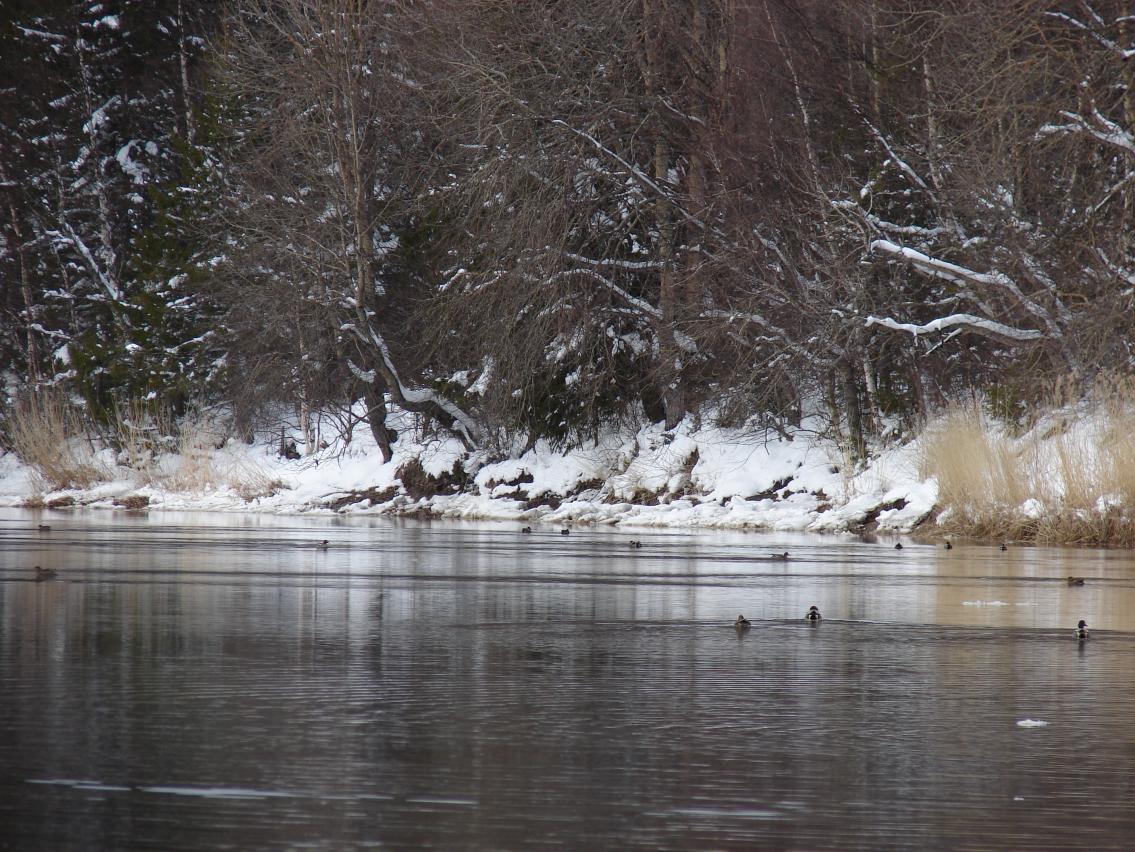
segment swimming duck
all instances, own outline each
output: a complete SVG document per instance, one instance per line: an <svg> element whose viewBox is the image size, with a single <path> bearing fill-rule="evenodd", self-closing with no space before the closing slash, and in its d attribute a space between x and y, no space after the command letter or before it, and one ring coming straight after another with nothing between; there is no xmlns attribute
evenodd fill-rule
<svg viewBox="0 0 1135 852"><path fill-rule="evenodd" d="M774 561L788 561L789 557L789 553L787 551L780 553L775 553L770 556L770 559Z"/></svg>
<svg viewBox="0 0 1135 852"><path fill-rule="evenodd" d="M894 546L894 549L899 550L903 549L903 546L901 542L897 542Z"/></svg>
<svg viewBox="0 0 1135 852"><path fill-rule="evenodd" d="M631 540L629 543L629 547L633 549L637 549L643 546L641 541L637 540Z"/></svg>
<svg viewBox="0 0 1135 852"><path fill-rule="evenodd" d="M57 577L57 569L46 569L38 565L34 566L35 576L35 581L39 582Z"/></svg>
<svg viewBox="0 0 1135 852"><path fill-rule="evenodd" d="M1084 578L1078 577L1069 576L1067 579L1067 586L1084 586L1085 582Z"/></svg>
<svg viewBox="0 0 1135 852"><path fill-rule="evenodd" d="M570 529L566 528L562 528L564 529L561 529L561 535L566 536L570 534Z"/></svg>
<svg viewBox="0 0 1135 852"><path fill-rule="evenodd" d="M735 620L734 626L739 629L746 629L751 626L751 622L747 619L741 614L739 614L736 621Z"/></svg>
<svg viewBox="0 0 1135 852"><path fill-rule="evenodd" d="M818 622L822 617L817 606L812 605L805 616L805 620L812 622Z"/></svg>
<svg viewBox="0 0 1135 852"><path fill-rule="evenodd" d="M944 545L944 549L949 550L951 550L953 547L950 541L947 540Z"/></svg>
<svg viewBox="0 0 1135 852"><path fill-rule="evenodd" d="M326 549L329 545L329 540L324 539L320 541L316 546L322 549Z"/></svg>
<svg viewBox="0 0 1135 852"><path fill-rule="evenodd" d="M51 526L46 524L38 524L38 531L43 532L48 532L51 530Z"/></svg>
<svg viewBox="0 0 1135 852"><path fill-rule="evenodd" d="M1007 545L1003 542L1000 546L1000 550L1004 552L1005 551L1007 551Z"/></svg>
<svg viewBox="0 0 1135 852"><path fill-rule="evenodd" d="M1088 638L1089 634L1085 620L1081 619L1078 623L1075 633L1076 638L1082 640Z"/></svg>
<svg viewBox="0 0 1135 852"><path fill-rule="evenodd" d="M521 533L526 534L528 534L532 533L532 528L527 526L521 529Z"/></svg>

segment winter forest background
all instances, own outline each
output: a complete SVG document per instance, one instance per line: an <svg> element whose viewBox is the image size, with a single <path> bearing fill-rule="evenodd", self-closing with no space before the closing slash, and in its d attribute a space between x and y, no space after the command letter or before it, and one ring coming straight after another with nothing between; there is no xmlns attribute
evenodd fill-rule
<svg viewBox="0 0 1135 852"><path fill-rule="evenodd" d="M846 0L386 0L106 0L6 0L0 8L0 345L4 421L55 392L77 401L86 426L97 430L130 409L170 418L210 406L230 412L233 433L245 437L325 412L347 429L360 410L386 458L398 436L385 421L389 405L414 412L473 447L574 446L613 421L679 423L688 413L785 430L817 411L853 456L882 434L904 434L949 400L979 391L1004 417L1017 417L1058 384L1083 393L1101 370L1130 371L1135 337L1135 14L1119 0Z"/></svg>

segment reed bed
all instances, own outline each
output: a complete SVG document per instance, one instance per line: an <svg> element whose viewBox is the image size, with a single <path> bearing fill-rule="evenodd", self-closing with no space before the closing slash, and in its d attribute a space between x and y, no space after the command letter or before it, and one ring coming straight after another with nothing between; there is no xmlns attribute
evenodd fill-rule
<svg viewBox="0 0 1135 852"><path fill-rule="evenodd" d="M1135 546L1135 383L1111 378L1084 401L1039 412L1029 428L1019 431L990 417L978 401L957 404L927 427L922 437L919 473L923 478L936 477L939 490L939 525L944 533L983 539L1002 539L1099 545Z"/></svg>

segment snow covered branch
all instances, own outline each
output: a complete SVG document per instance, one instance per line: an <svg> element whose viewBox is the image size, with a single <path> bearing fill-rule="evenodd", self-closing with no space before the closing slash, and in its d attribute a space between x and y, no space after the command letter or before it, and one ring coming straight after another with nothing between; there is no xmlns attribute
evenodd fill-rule
<svg viewBox="0 0 1135 852"><path fill-rule="evenodd" d="M122 301L122 294L118 284L106 274L84 241L65 219L61 219L62 232L56 231L49 231L46 235L60 238L76 250L91 273L106 291L112 300L117 303Z"/></svg>
<svg viewBox="0 0 1135 852"><path fill-rule="evenodd" d="M1060 115L1069 121L1065 124L1046 124L1037 131L1037 136L1061 135L1082 133L1089 136L1104 144L1117 149L1135 158L1135 136L1102 114L1094 104L1091 110L1090 119L1077 113L1061 111Z"/></svg>
<svg viewBox="0 0 1135 852"><path fill-rule="evenodd" d="M470 449L481 443L481 432L472 416L451 400L429 388L411 387L404 382L394 362L384 336L369 323L364 329L354 324L344 324L342 330L351 332L363 343L377 352L381 359L381 372L394 401L408 410L415 411L429 410L456 432ZM377 378L376 371L363 371L357 365L349 364L351 371L358 378L372 384Z"/></svg>
<svg viewBox="0 0 1135 852"><path fill-rule="evenodd" d="M706 230L705 223L685 210L675 200L672 193L666 190L639 168L631 163L591 135L573 127L561 119L553 119L550 123L565 128L570 132L588 141L600 152L616 161L622 166L640 183L648 187L664 199L688 222L700 230Z"/></svg>
<svg viewBox="0 0 1135 852"><path fill-rule="evenodd" d="M1064 22L1076 29L1083 31L1100 45L1112 53L1119 59L1124 61L1135 58L1135 49L1124 49L1118 43L1085 24L1081 21L1064 12L1046 12L1047 16ZM1105 23L1098 15L1092 12L1097 24L1101 25Z"/></svg>
<svg viewBox="0 0 1135 852"><path fill-rule="evenodd" d="M1041 331L1027 329L1018 329L970 314L955 314L933 320L921 325L899 322L893 319L868 316L865 322L866 327L877 325L897 331L909 332L916 337L960 327L988 337L1014 343L1023 343L1036 341L1045 337Z"/></svg>
<svg viewBox="0 0 1135 852"><path fill-rule="evenodd" d="M655 260L639 261L632 261L617 259L592 259L573 253L565 252L564 256L572 261L595 267L618 268L632 270L658 270L663 268L664 264L660 261Z"/></svg>
<svg viewBox="0 0 1135 852"><path fill-rule="evenodd" d="M894 256L927 274L960 284L970 283L1005 290L1031 314L1042 321L1051 337L1058 338L1063 335L1047 310L1025 294L1010 277L1000 272L981 273L925 254L916 250L898 245L888 240L874 240L869 247L869 251L880 251Z"/></svg>
<svg viewBox="0 0 1135 852"><path fill-rule="evenodd" d="M578 268L560 271L549 278L548 283L558 278L569 277L579 275L595 280L626 303L632 306L642 313L654 319L661 319L661 313L658 308L648 302L633 295L605 276L593 269L585 268Z"/></svg>
<svg viewBox="0 0 1135 852"><path fill-rule="evenodd" d="M899 156L880 131L868 121L864 121L872 135L887 154L889 158L901 172L907 176L913 183L927 193L932 194L930 188L914 169Z"/></svg>
<svg viewBox="0 0 1135 852"><path fill-rule="evenodd" d="M815 360L815 353L795 343L786 330L778 326L759 314L721 309L710 309L700 313L700 317L710 319L724 320L728 324L735 322L747 322L752 323L783 343L785 347L796 355L809 361ZM832 345L837 354L842 354L842 349L836 347L833 340Z"/></svg>
<svg viewBox="0 0 1135 852"><path fill-rule="evenodd" d="M911 248L900 246L888 240L879 239L871 242L868 250L885 252L909 263L925 273L957 283L966 282L979 284L1000 286L1013 285L1011 279L999 272L982 273L945 261L930 256Z"/></svg>

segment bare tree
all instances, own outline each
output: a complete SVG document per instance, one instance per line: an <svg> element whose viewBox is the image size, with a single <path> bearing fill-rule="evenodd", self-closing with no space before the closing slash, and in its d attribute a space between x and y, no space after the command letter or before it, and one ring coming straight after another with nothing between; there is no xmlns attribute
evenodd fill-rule
<svg viewBox="0 0 1135 852"><path fill-rule="evenodd" d="M523 377L562 373L583 396L602 400L617 409L640 401L649 415L673 427L706 392L698 377L713 361L695 337L710 289L708 277L729 238L720 225L725 192L714 150L727 94L733 3L678 0L588 0L569 4L461 3L456 20L462 35L455 50L451 40L439 64L448 70L438 95L454 117L452 135L462 141L466 158L450 191L450 209L466 211L447 294L454 307L486 320L483 356L493 360L503 399L529 400Z"/></svg>
<svg viewBox="0 0 1135 852"><path fill-rule="evenodd" d="M416 145L415 126L407 119L419 94L402 49L413 23L409 5L361 0L249 0L235 4L218 51L224 84L239 104L229 156L230 178L240 191L229 209L226 224L240 241L230 253L232 275L248 286L292 289L295 295L279 302L304 307L284 323L298 323L297 336L331 334L335 339L318 347L335 353L366 390L372 430L386 460L391 454L384 393L404 409L425 414L454 431L469 447L480 441L480 430L470 413L423 382L401 357L395 305L412 285L399 270L400 233L411 225L416 210L406 174L407 151Z"/></svg>

